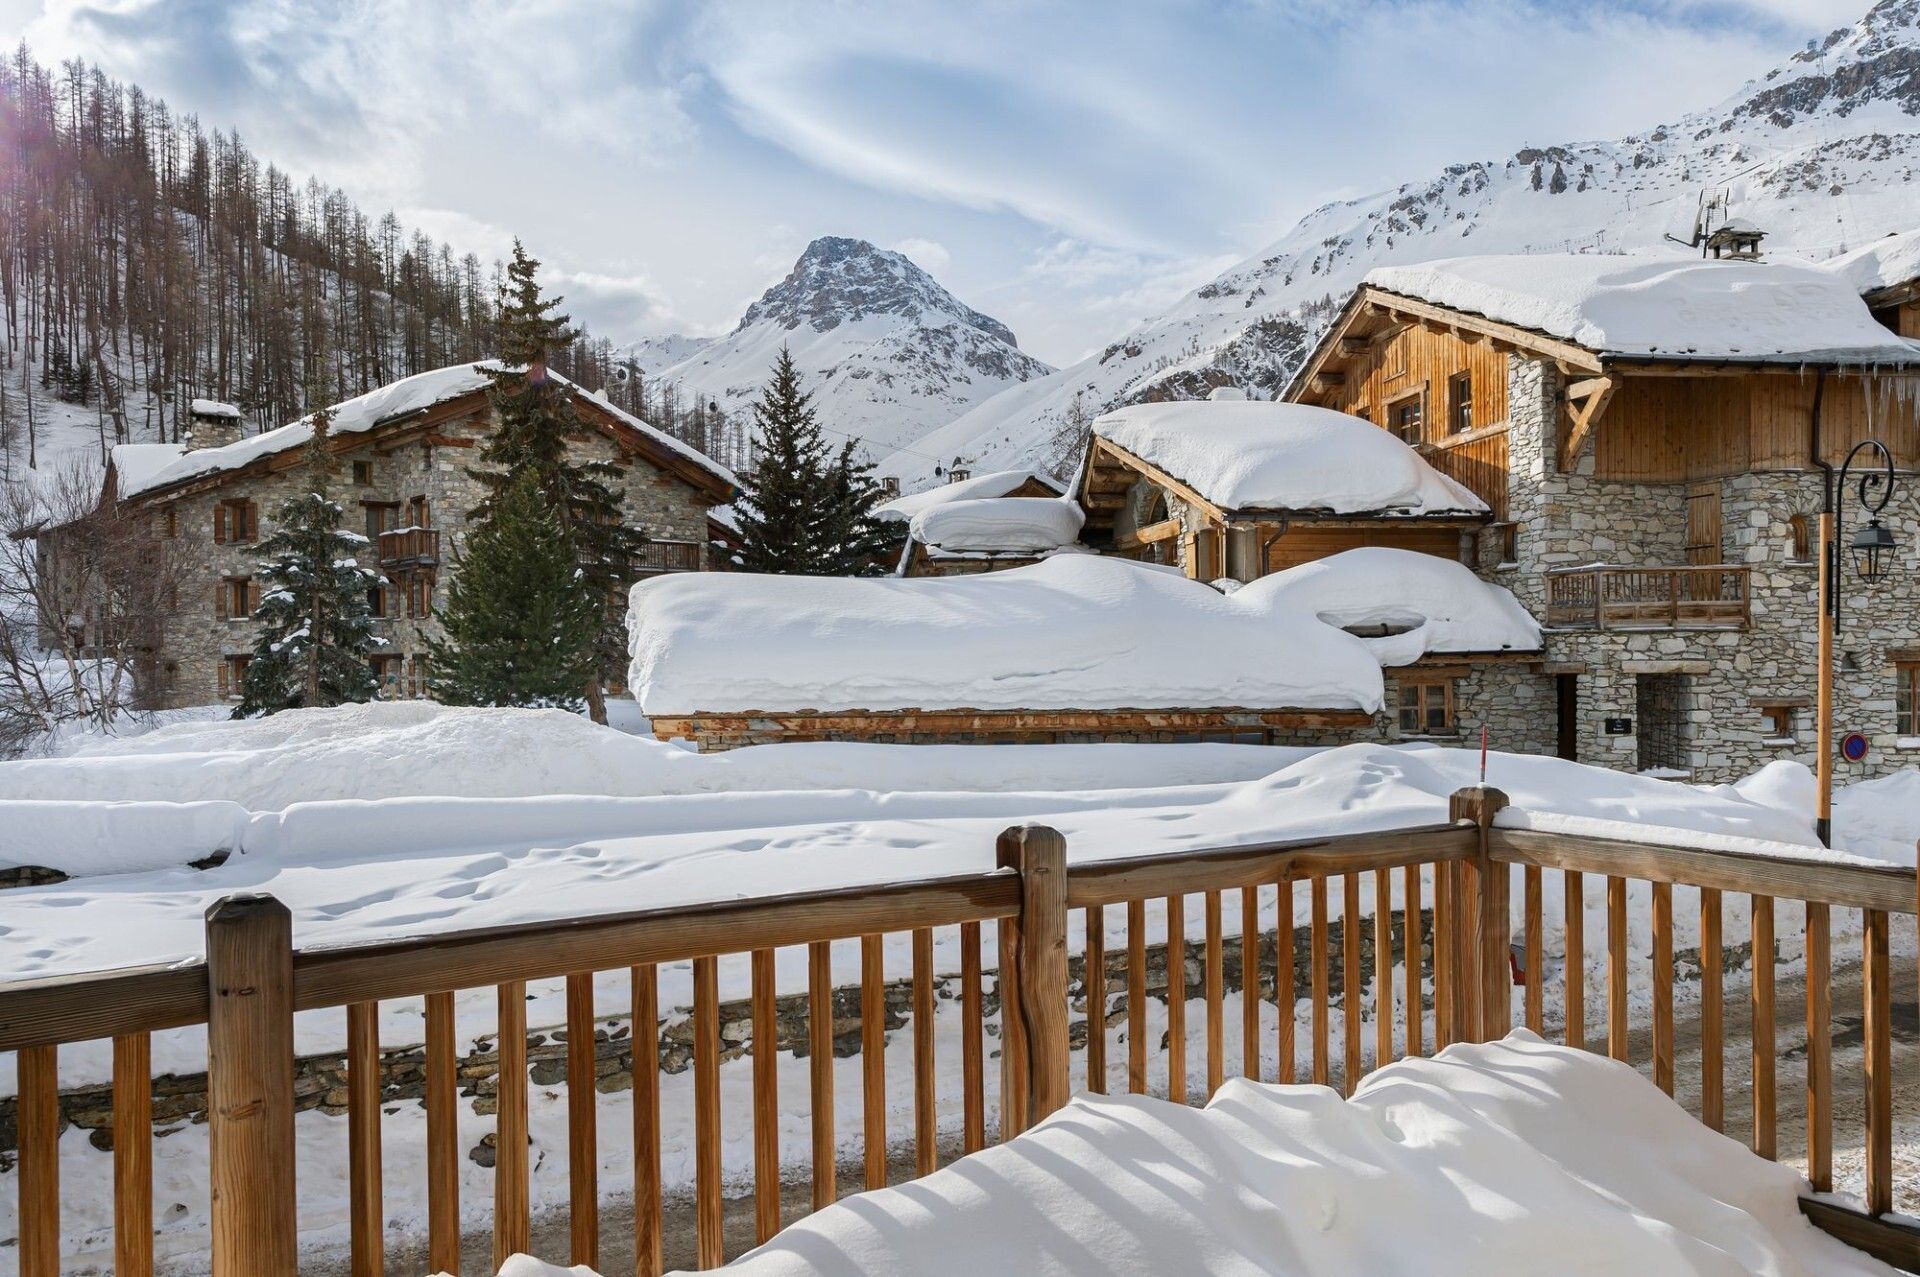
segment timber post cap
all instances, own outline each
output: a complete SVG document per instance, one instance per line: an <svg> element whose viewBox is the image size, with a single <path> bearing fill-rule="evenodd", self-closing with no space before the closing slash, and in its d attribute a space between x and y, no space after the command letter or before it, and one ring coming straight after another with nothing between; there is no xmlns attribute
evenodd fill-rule
<svg viewBox="0 0 1920 1277"><path fill-rule="evenodd" d="M240 893L220 898L208 907L204 916L206 925L235 925L263 919L284 919L290 926L291 914L287 906L272 895L264 893Z"/></svg>
<svg viewBox="0 0 1920 1277"><path fill-rule="evenodd" d="M1500 789L1488 786L1470 786L1454 792L1449 799L1449 819L1455 822L1465 820L1484 827L1490 825L1496 813L1511 804L1508 795Z"/></svg>
<svg viewBox="0 0 1920 1277"><path fill-rule="evenodd" d="M1032 864L1036 858L1064 864L1066 842L1062 834L1050 826L1035 824L1025 824L1006 828L996 839L996 864L998 868L1020 868Z"/></svg>

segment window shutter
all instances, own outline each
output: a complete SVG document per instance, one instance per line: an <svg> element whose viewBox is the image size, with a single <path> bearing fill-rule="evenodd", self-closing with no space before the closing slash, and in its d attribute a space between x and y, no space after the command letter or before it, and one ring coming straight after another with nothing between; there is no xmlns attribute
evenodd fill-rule
<svg viewBox="0 0 1920 1277"><path fill-rule="evenodd" d="M248 542L252 542L258 539L258 504L253 501L247 501L244 505L246 530L244 539Z"/></svg>
<svg viewBox="0 0 1920 1277"><path fill-rule="evenodd" d="M217 670L219 695L223 697L230 695L231 691L230 669L227 661L223 660L219 663Z"/></svg>
<svg viewBox="0 0 1920 1277"><path fill-rule="evenodd" d="M214 510L214 540L216 544L224 544L227 539L227 509L224 504L216 503Z"/></svg>
<svg viewBox="0 0 1920 1277"><path fill-rule="evenodd" d="M223 580L216 586L216 619L224 621L229 619L229 584ZM224 663L222 667L224 679Z"/></svg>
<svg viewBox="0 0 1920 1277"><path fill-rule="evenodd" d="M261 586L259 581L250 578L246 584L246 596L248 615L252 616L259 610L261 599Z"/></svg>

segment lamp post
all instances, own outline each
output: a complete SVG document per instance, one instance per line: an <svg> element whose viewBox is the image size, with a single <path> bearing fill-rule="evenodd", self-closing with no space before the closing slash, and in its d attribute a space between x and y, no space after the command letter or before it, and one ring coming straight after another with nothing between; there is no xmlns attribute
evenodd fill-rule
<svg viewBox="0 0 1920 1277"><path fill-rule="evenodd" d="M1856 459L1864 452L1873 468L1859 476L1856 500L1869 522L1853 535L1848 548L1859 578L1870 584L1887 574L1896 542L1878 518L1892 498L1895 471L1891 452L1878 439L1869 438L1854 446L1836 473L1828 466L1819 523L1820 557L1820 610L1817 664L1817 793L1816 832L1822 844L1831 846L1831 812L1833 773L1833 641L1841 617L1844 574L1840 543L1843 532L1843 496Z"/></svg>

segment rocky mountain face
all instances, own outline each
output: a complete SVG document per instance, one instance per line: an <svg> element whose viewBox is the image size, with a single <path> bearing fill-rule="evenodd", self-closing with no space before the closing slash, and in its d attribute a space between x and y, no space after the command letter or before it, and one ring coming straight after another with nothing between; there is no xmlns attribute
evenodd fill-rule
<svg viewBox="0 0 1920 1277"><path fill-rule="evenodd" d="M1201 395L1216 385L1236 385L1269 397L1283 386L1346 296L1373 266L1474 254L1687 251L1665 238L1690 239L1704 202L1767 230L1766 252L1822 260L1888 233L1920 226L1914 179L1920 164L1920 0L1883 0L1857 23L1834 32L1710 109L1623 139L1526 149L1504 159L1468 162L1374 196L1320 207L1269 249L1240 263L1086 361L998 395L880 464L881 473L899 476L908 490L934 482L931 457L984 470L1062 464L1076 423L1127 402Z"/></svg>
<svg viewBox="0 0 1920 1277"><path fill-rule="evenodd" d="M676 382L684 398L701 392L730 414L745 414L758 396L781 345L788 346L804 375L822 425L839 437L859 437L872 457L885 456L1006 388L1052 373L1052 368L1019 350L1014 334L1002 323L965 305L905 256L853 238L824 237L810 243L789 274L749 307L731 334L707 341L682 337L652 338L629 349L632 357L654 380Z"/></svg>

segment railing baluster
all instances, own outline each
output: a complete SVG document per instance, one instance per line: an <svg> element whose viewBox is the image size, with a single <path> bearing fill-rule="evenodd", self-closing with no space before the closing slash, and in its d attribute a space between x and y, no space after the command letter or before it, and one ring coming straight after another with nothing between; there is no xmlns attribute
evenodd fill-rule
<svg viewBox="0 0 1920 1277"><path fill-rule="evenodd" d="M1716 1131L1724 1130L1724 1013L1722 955L1722 898L1718 890L1702 888L1700 892L1700 928L1701 984L1699 1017L1701 1037L1701 1103L1702 1121Z"/></svg>
<svg viewBox="0 0 1920 1277"><path fill-rule="evenodd" d="M1296 992L1295 917L1296 894L1294 881L1290 874L1282 877L1277 886L1276 917L1276 983L1278 1082L1291 1085L1296 1079Z"/></svg>
<svg viewBox="0 0 1920 1277"><path fill-rule="evenodd" d="M1805 948L1807 1049L1806 1054L1807 1127L1808 1131L1807 1176L1816 1192L1829 1192L1832 1188L1831 1032L1830 1027L1831 961L1829 905L1809 902L1806 906Z"/></svg>
<svg viewBox="0 0 1920 1277"><path fill-rule="evenodd" d="M1147 970L1145 945L1146 911L1144 898L1127 901L1128 933L1128 953L1127 1014L1129 1051L1128 1068L1128 1087L1131 1094L1145 1094L1147 1090Z"/></svg>
<svg viewBox="0 0 1920 1277"><path fill-rule="evenodd" d="M20 1277L58 1277L61 1250L59 1172L59 1106L56 1046L34 1046L17 1051L17 1179L19 1210L18 1232Z"/></svg>
<svg viewBox="0 0 1920 1277"><path fill-rule="evenodd" d="M1381 869L1373 873L1375 889L1373 929L1374 950L1375 1044L1375 1068L1382 1067L1391 1062L1393 1055L1394 1008L1392 948L1391 870Z"/></svg>
<svg viewBox="0 0 1920 1277"><path fill-rule="evenodd" d="M1360 876L1351 872L1342 876L1342 1000L1343 1056L1342 1089L1344 1094L1351 1095L1358 1083L1362 1060L1362 1025L1364 1008L1360 977L1362 938Z"/></svg>
<svg viewBox="0 0 1920 1277"><path fill-rule="evenodd" d="M1893 1210L1892 1153L1891 1000L1888 914L1880 909L1863 911L1863 969L1865 1108L1865 1202L1869 1214L1881 1215Z"/></svg>
<svg viewBox="0 0 1920 1277"><path fill-rule="evenodd" d="M761 1243L770 1239L781 1227L781 1188L779 1138L777 998L775 952L769 948L753 949L750 960L751 1043L753 1106L753 1146L756 1240Z"/></svg>
<svg viewBox="0 0 1920 1277"><path fill-rule="evenodd" d="M516 981L497 985L497 1081L493 1261L496 1270L513 1254L528 1251L530 1243L529 1154L527 1103L528 1082L525 983Z"/></svg>
<svg viewBox="0 0 1920 1277"><path fill-rule="evenodd" d="M1311 949L1312 1083L1327 1086L1330 1074L1330 999L1328 915L1329 893L1327 877L1320 875L1309 881L1311 910L1310 933Z"/></svg>
<svg viewBox="0 0 1920 1277"><path fill-rule="evenodd" d="M1085 909L1084 984L1087 1006L1087 1039L1086 1056L1087 1088L1091 1093L1104 1094L1107 1088L1106 1027L1107 978L1103 906L1095 905Z"/></svg>
<svg viewBox="0 0 1920 1277"><path fill-rule="evenodd" d="M927 1176L936 1169L937 1151L935 1029L935 1006L933 972L933 932L927 928L918 928L912 934L912 970L915 1154L916 1176Z"/></svg>
<svg viewBox="0 0 1920 1277"><path fill-rule="evenodd" d="M809 1076L810 1080L812 1205L816 1211L835 1202L837 1194L834 1069L835 1015L831 969L831 941L820 941L809 944ZM972 963L977 988L979 958L976 932Z"/></svg>
<svg viewBox="0 0 1920 1277"><path fill-rule="evenodd" d="M720 1027L719 1023L717 957L709 956L693 958L693 1005L696 1203L696 1265L702 1269L718 1268L724 1261L721 1143L723 1136L719 1081Z"/></svg>
<svg viewBox="0 0 1920 1277"><path fill-rule="evenodd" d="M1186 983L1184 897L1176 894L1167 898L1165 907L1166 965L1168 980L1168 1077L1169 1097L1174 1103L1187 1103Z"/></svg>
<svg viewBox="0 0 1920 1277"><path fill-rule="evenodd" d="M1403 868L1402 930L1403 934L1405 1026L1406 1031L1405 1054L1409 1059L1423 1054L1423 941L1421 865L1409 864Z"/></svg>
<svg viewBox="0 0 1920 1277"><path fill-rule="evenodd" d="M382 1195L381 1129L381 1092L377 1002L356 1002L346 1008L350 1218L350 1269L353 1277L379 1277L384 1271L384 1217Z"/></svg>
<svg viewBox="0 0 1920 1277"><path fill-rule="evenodd" d="M1774 901L1770 896L1750 896L1751 978L1750 994L1751 1016L1752 1135L1754 1153L1771 1160L1777 1157L1776 1115L1774 967L1775 961L1774 922Z"/></svg>
<svg viewBox="0 0 1920 1277"><path fill-rule="evenodd" d="M979 922L968 922L961 925L962 976L963 1153L976 1152L985 1146L985 1118L982 974L981 948L982 934Z"/></svg>
<svg viewBox="0 0 1920 1277"><path fill-rule="evenodd" d="M634 1159L634 1248L636 1277L657 1277L663 1271L662 1182L660 1162L659 1057L659 1029L657 968L650 964L629 969L632 1009L632 1056ZM446 1033L451 1050L452 1008L448 1002ZM457 1217L452 1241L456 1254L458 1249Z"/></svg>
<svg viewBox="0 0 1920 1277"><path fill-rule="evenodd" d="M593 974L587 972L570 974L566 979L568 1152L570 1263L594 1269L599 1267L599 1214L596 1075L597 1067Z"/></svg>
<svg viewBox="0 0 1920 1277"><path fill-rule="evenodd" d="M1625 878L1610 875L1607 884L1607 916L1608 938L1607 970L1608 992L1608 1053L1611 1058L1629 1063L1628 1034L1627 895Z"/></svg>
<svg viewBox="0 0 1920 1277"><path fill-rule="evenodd" d="M1454 865L1450 862L1433 864L1434 899L1433 903L1432 952L1434 1027L1434 1045L1437 1052L1453 1042L1453 1024L1455 947L1453 938L1456 927L1453 908L1452 873Z"/></svg>
<svg viewBox="0 0 1920 1277"><path fill-rule="evenodd" d="M1204 950L1204 997L1206 1008L1207 1095L1210 1099L1224 1082L1225 1049L1224 1044L1223 924L1221 892L1209 891L1203 897L1205 935Z"/></svg>
<svg viewBox="0 0 1920 1277"><path fill-rule="evenodd" d="M1579 871L1565 871L1563 875L1564 953L1563 977L1564 981L1565 1043L1573 1049L1586 1049L1584 998L1585 991L1584 900L1584 877Z"/></svg>
<svg viewBox="0 0 1920 1277"><path fill-rule="evenodd" d="M460 1270L459 1173L459 1146L457 1124L457 1070L453 994L442 990L425 996L425 1040L424 1044L428 1219L428 1265L433 1271L456 1277Z"/></svg>
<svg viewBox="0 0 1920 1277"><path fill-rule="evenodd" d="M113 1038L112 1097L116 1277L152 1277L153 1269L151 1071L150 1034L134 1033Z"/></svg>
<svg viewBox="0 0 1920 1277"><path fill-rule="evenodd" d="M885 1059L885 995L882 936L870 933L861 937L861 1014L864 1186L869 1190L887 1186L886 1080ZM1004 963L1000 974L1003 1002L1010 975Z"/></svg>
<svg viewBox="0 0 1920 1277"><path fill-rule="evenodd" d="M1523 1001L1525 1026L1536 1034L1544 1032L1544 995L1545 973L1543 927L1542 872L1538 866L1528 864L1523 871L1523 910L1525 981Z"/></svg>
<svg viewBox="0 0 1920 1277"><path fill-rule="evenodd" d="M1251 883L1241 888L1241 1001L1243 1046L1242 1076L1258 1081L1261 1075L1259 1040L1260 1026L1260 967L1261 933L1259 922L1259 887Z"/></svg>
<svg viewBox="0 0 1920 1277"><path fill-rule="evenodd" d="M1673 1093L1674 1048L1672 886L1665 882L1653 882L1652 887L1652 1032L1653 1081L1669 1096Z"/></svg>

